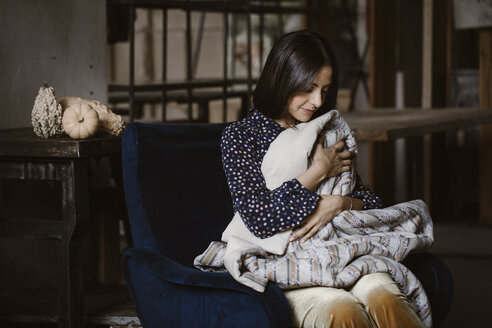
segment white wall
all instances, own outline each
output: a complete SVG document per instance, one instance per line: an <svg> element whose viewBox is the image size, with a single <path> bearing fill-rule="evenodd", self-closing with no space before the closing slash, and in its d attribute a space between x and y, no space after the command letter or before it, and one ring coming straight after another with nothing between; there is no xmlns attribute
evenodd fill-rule
<svg viewBox="0 0 492 328"><path fill-rule="evenodd" d="M79 96L98 100L105 103L107 99L106 66L106 8L104 0L0 0L0 97L1 101L0 112L0 128L9 128L31 126L31 110L39 88L45 81L55 88L56 96Z"/></svg>

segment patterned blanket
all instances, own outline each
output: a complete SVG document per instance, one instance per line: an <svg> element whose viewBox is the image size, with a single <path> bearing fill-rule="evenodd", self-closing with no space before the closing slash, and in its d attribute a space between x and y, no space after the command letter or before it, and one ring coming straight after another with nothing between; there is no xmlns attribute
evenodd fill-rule
<svg viewBox="0 0 492 328"><path fill-rule="evenodd" d="M409 253L427 250L433 244L433 225L427 207L422 200L414 200L386 208L361 211L350 210L342 212L304 243L297 241L288 242L289 230L265 239L260 239L252 235L247 229L237 213L224 233L221 241L213 241L205 252L196 258L194 264L202 270L219 271L227 270L238 281L259 291L263 291L269 279L285 289L314 286L325 286L343 288L351 286L363 275L378 272L385 272L391 275L426 327L432 327L430 307L425 293L421 284L411 271L400 263ZM342 139L346 140L347 146L355 149L355 138L337 111L331 111L311 122L299 124L296 129L288 129L281 133L269 148L262 164L262 170L269 189L274 189L276 184L296 177L308 167L310 153L317 136L322 130L326 135L327 145L331 145ZM351 193L354 183L353 171L344 175L324 181L318 190L319 193L345 195ZM289 162L277 158L288 154ZM299 157L304 159L291 159Z"/></svg>

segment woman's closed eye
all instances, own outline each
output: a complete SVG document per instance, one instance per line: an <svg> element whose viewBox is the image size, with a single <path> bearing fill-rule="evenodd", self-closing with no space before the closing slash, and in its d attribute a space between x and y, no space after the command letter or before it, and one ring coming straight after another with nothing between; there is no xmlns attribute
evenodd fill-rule
<svg viewBox="0 0 492 328"><path fill-rule="evenodd" d="M316 89L313 87L311 87L303 91L303 93L310 93L314 91ZM320 91L323 93L327 94L329 92L330 88L330 86L328 86L324 88Z"/></svg>

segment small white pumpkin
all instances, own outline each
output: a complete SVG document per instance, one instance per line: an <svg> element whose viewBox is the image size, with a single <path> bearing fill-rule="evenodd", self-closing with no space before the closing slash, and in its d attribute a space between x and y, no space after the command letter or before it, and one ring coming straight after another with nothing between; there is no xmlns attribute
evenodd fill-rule
<svg viewBox="0 0 492 328"><path fill-rule="evenodd" d="M79 104L74 104L65 110L63 114L62 123L64 130L71 138L76 139L84 139L88 138L96 133L98 128L99 120L99 115L90 105L86 104L78 103Z"/></svg>

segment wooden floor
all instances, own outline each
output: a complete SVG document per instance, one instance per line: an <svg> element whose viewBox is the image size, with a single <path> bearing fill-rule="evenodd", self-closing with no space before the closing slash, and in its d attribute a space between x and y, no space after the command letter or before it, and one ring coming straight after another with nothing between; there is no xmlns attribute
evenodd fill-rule
<svg viewBox="0 0 492 328"><path fill-rule="evenodd" d="M485 328L491 327L490 318L488 311L492 309L492 263L492 226L483 225L470 222L435 223L435 243L431 251L441 256L451 269L453 275L455 292L451 310L442 328L460 328L464 327ZM53 306L56 302L55 290L34 290L14 291L0 288L0 327L25 328L51 328L55 327L56 318ZM87 327L139 327L140 323L136 314L125 286L94 286L90 288L86 299L87 321Z"/></svg>
<svg viewBox="0 0 492 328"><path fill-rule="evenodd" d="M483 224L458 222L435 224L435 243L432 251L440 255L448 265L453 275L454 285L454 293L453 302L450 312L441 328L462 328L466 327L483 328L492 327L490 316L490 311L492 307L492 226Z"/></svg>
<svg viewBox="0 0 492 328"><path fill-rule="evenodd" d="M37 327L54 327L57 321L56 312L56 290L52 289L10 289L2 288L0 291L0 327ZM118 285L110 286L97 285L88 287L85 303L86 311L86 323L88 327L140 327L140 322L135 311L129 295L125 286Z"/></svg>

